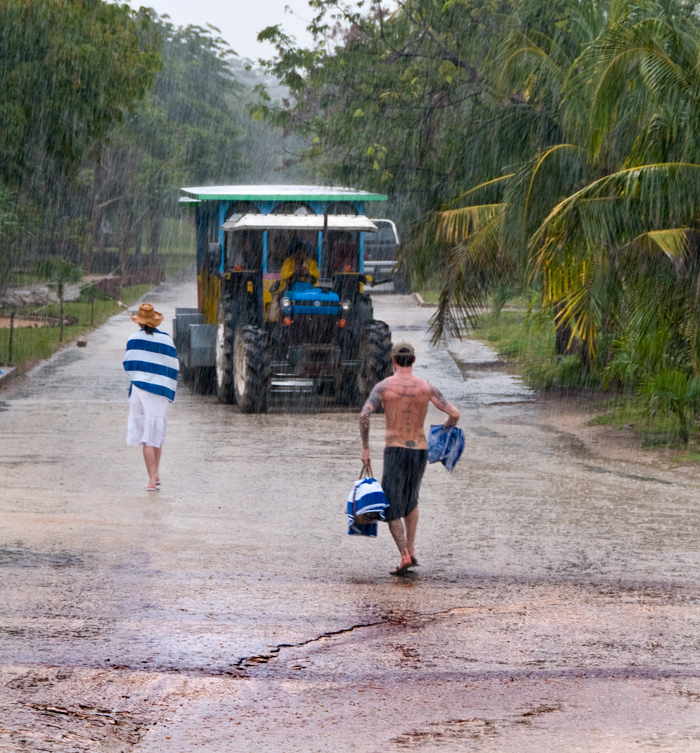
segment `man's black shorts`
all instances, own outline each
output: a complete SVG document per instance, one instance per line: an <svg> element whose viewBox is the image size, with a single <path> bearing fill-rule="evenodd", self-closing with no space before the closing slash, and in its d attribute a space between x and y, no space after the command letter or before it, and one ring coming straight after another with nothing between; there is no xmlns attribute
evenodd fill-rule
<svg viewBox="0 0 700 753"><path fill-rule="evenodd" d="M388 499L390 507L385 512L386 520L390 521L405 517L417 506L421 481L427 464L428 452L424 449L412 449L400 447L386 447L384 451L384 465L381 485Z"/></svg>

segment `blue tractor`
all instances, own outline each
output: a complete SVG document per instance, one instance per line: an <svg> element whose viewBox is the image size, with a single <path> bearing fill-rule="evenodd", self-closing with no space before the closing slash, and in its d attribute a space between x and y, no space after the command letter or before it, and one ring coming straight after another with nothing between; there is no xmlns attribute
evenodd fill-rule
<svg viewBox="0 0 700 753"><path fill-rule="evenodd" d="M364 274L364 234L376 232L376 227L364 214L364 202L386 200L386 196L359 191L312 186L230 186L184 189L187 202L196 206L198 289L198 309L177 309L174 332L185 375L199 392L215 390L221 403L236 403L244 413L266 412L272 393L311 391L335 398L336 404L360 406L376 382L391 374L391 336L388 324L374 319L372 301L366 286L378 283Z"/></svg>

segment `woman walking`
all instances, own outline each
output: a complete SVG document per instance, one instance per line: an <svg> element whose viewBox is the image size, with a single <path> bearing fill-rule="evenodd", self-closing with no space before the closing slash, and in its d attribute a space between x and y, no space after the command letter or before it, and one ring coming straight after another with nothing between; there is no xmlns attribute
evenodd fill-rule
<svg viewBox="0 0 700 753"><path fill-rule="evenodd" d="M131 315L133 321L140 326L140 331L130 336L127 342L124 366L131 380L129 395L130 408L127 432L127 445L143 445L143 455L148 475L147 491L154 492L160 488L159 466L166 429L166 415L169 404L174 400L177 385L178 367L177 351L171 338L168 334L157 329L163 320L163 315L155 311L151 303L142 303L137 314Z"/></svg>

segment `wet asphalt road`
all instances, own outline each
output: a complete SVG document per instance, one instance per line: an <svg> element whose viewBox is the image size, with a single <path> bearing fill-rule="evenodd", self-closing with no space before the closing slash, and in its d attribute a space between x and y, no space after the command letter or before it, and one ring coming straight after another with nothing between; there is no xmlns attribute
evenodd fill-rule
<svg viewBox="0 0 700 753"><path fill-rule="evenodd" d="M182 387L170 412L162 465L163 491L148 495L140 451L125 445L127 379L120 367L124 343L135 327L123 312L90 336L87 349L70 347L0 394L0 751L69 751L359 751L700 751L700 557L698 553L700 480L592 455L575 437L553 430L531 394L515 379L487 366L494 355L474 341L433 349L425 326L431 310L418 307L410 296L377 296L374 315L391 323L394 339L411 339L418 353L417 373L436 384L461 409L468 449L451 477L439 466L429 466L423 485L417 551L421 566L408 578L388 575L399 559L386 527L374 541L347 537L343 503L361 466L357 414L302 401L262 416L247 416ZM151 297L169 329L175 306L194 304L194 283L161 286ZM374 473L381 474L383 419L375 415L371 431Z"/></svg>

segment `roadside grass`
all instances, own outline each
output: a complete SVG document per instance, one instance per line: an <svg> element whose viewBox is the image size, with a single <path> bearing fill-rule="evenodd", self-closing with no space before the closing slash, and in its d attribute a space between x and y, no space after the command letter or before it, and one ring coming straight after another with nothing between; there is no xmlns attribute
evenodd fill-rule
<svg viewBox="0 0 700 753"><path fill-rule="evenodd" d="M158 252L158 256L164 257L166 278L171 277L193 264L196 258L195 228L193 224L180 219L168 218L163 221ZM38 275L35 268L36 259L19 267L11 273L9 280L9 287L20 287L41 284L45 281ZM117 247L105 247L105 251L112 252L115 257L118 253ZM131 247L126 255L132 258L135 254L135 248ZM147 256L151 253L148 248L142 247L142 256Z"/></svg>
<svg viewBox="0 0 700 753"><path fill-rule="evenodd" d="M60 326L42 327L16 327L13 332L13 365L24 368L37 360L45 359L66 345L104 323L112 316L123 309L115 300L94 300L94 324L91 325L91 304L87 302L64 302L64 317L71 317L77 319L77 324L64 325L63 342L59 342ZM146 284L122 288L120 301L128 307L137 301L154 286ZM36 307L30 307L14 310L17 316L37 313L58 318L60 311L58 301L37 311ZM0 328L0 364L8 365L9 347L9 328Z"/></svg>
<svg viewBox="0 0 700 753"><path fill-rule="evenodd" d="M89 296L84 289L79 300L64 302L64 318L78 320L75 324L63 326L63 342L59 341L61 327L16 327L13 332L13 345L12 360L14 365L22 369L29 368L35 361L48 358L63 347L101 325L122 309L116 300L103 300L104 296L98 294L94 303L94 313L91 314ZM163 225L158 254L165 258L165 275L167 279L190 267L196 260L194 224L176 219L166 219ZM122 303L128 308L154 287L154 283L122 287L119 295ZM59 318L60 309L58 301L38 309L34 306L12 309L17 317L30 314L40 314L51 317ZM16 286L33 284L42 282L33 270L20 270L13 275L11 283ZM9 328L0 328L0 364L7 366L9 357ZM9 314L9 309L0 313Z"/></svg>
<svg viewBox="0 0 700 753"><path fill-rule="evenodd" d="M438 304L440 297L440 290L437 288L426 288L419 291L421 297L425 303L432 304Z"/></svg>
<svg viewBox="0 0 700 753"><path fill-rule="evenodd" d="M675 452L673 461L700 463L700 435L696 432L686 447L681 443L678 417L669 411L650 412L644 402L633 393L618 393L605 398L606 391L601 379L591 375L583 368L579 354L562 357L555 355L555 336L553 322L539 321L534 317L528 318L524 312L503 310L498 316L488 312L481 316L476 326L468 331L469 336L492 345L496 350L500 358L508 362L531 388L541 391L558 389L582 396L601 397L592 407L598 415L589 421L590 425L610 426L618 430L631 431L639 438L643 449L669 449Z"/></svg>
<svg viewBox="0 0 700 753"><path fill-rule="evenodd" d="M19 286L30 285L38 282L38 276L36 273L29 271L21 271L16 271L10 274L9 282L10 286L17 287Z"/></svg>
<svg viewBox="0 0 700 753"><path fill-rule="evenodd" d="M610 426L618 430L632 431L641 441L642 449L651 449L665 448L676 451L672 458L680 462L700 462L700 434L691 435L688 445L683 445L680 439L680 428L678 418L675 414L663 411L652 415L635 395L629 394L622 394L608 400L602 401L594 407L600 414L589 421L589 425Z"/></svg>
<svg viewBox="0 0 700 753"><path fill-rule="evenodd" d="M521 375L526 383L534 389L541 390L556 388L585 391L596 391L602 388L599 381L584 371L579 354L562 357L555 355L555 335L553 323L549 320L541 321L529 317L522 311L513 311L503 310L500 314L486 313L481 316L477 324L469 333L473 337L491 344L498 352L499 357L510 362Z"/></svg>
<svg viewBox="0 0 700 753"><path fill-rule="evenodd" d="M162 251L165 258L165 273L166 279L171 278L180 272L190 267L196 261L196 254L194 249L180 248L175 248Z"/></svg>
<svg viewBox="0 0 700 753"><path fill-rule="evenodd" d="M421 297L425 303L432 304L438 304L440 299L441 289L433 287L428 287L419 291ZM509 298L505 304L505 309L527 309L529 302L526 295L522 295ZM494 302L493 299L488 299L485 308L488 309L492 308Z"/></svg>
<svg viewBox="0 0 700 753"><path fill-rule="evenodd" d="M194 225L183 220L173 219L168 219L164 223L159 250L159 254L165 256L165 271L167 279L193 264L196 259L196 242Z"/></svg>

